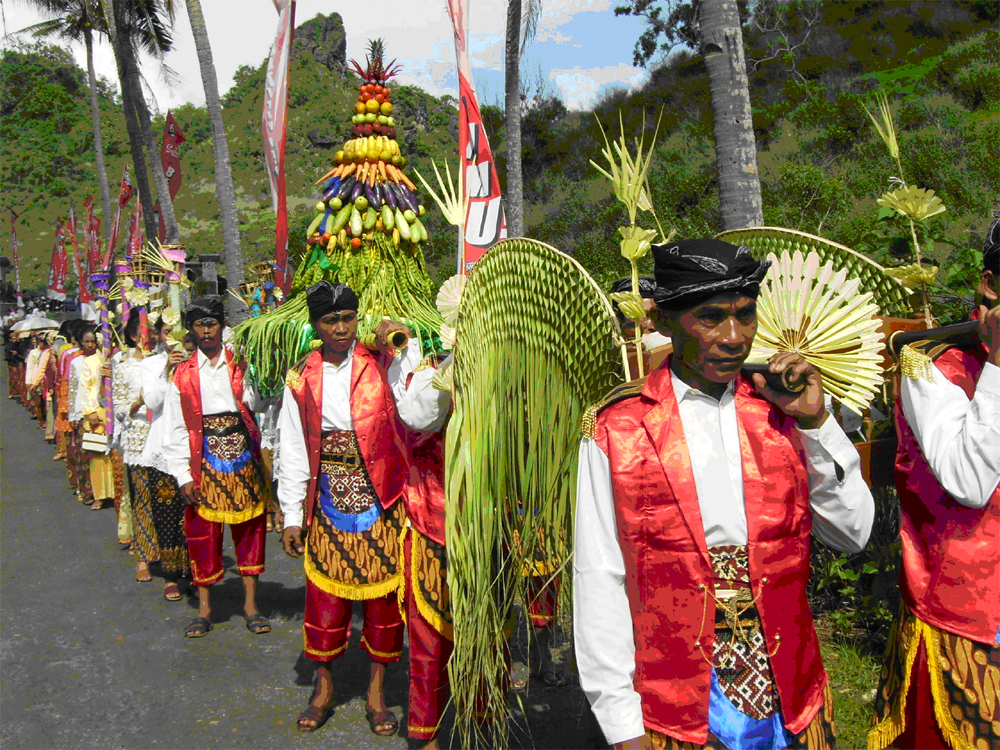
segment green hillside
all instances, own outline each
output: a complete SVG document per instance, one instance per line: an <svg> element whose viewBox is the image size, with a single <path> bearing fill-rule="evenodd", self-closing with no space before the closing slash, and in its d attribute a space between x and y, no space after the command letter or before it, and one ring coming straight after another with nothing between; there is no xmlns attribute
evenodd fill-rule
<svg viewBox="0 0 1000 750"><path fill-rule="evenodd" d="M881 87L889 94L898 132L906 181L937 191L949 210L931 221L921 237L933 258L949 268L948 283L957 296L969 298L975 281L976 254L1000 187L1000 78L996 0L957 0L949 3L839 0L821 3L822 16L810 26L792 12L782 30L785 39L806 41L790 53L765 61L776 45L776 35L745 28L766 223L816 233L864 251L886 263L901 262L907 252L901 225L880 219L876 202L896 170L864 111ZM707 84L702 59L682 50L653 71L640 91L608 90L592 112L569 112L549 91L529 91L525 102L523 144L527 234L572 254L604 284L628 271L618 254L616 228L625 223L624 212L589 161L599 155L601 138L596 117L615 134L621 110L627 135L651 134L661 108L664 122L650 174L654 203L663 224L685 238L718 232L719 212ZM0 62L0 142L2 206L18 209L24 286L41 287L46 276L55 220L73 201L80 212L85 194L98 192L93 166L86 75L57 47L5 51ZM324 172L348 132L357 81L344 71L345 43L341 19L336 13L315 18L297 29L290 78L287 171L293 254L300 252L316 195L312 182ZM261 143L263 60L257 69L241 68L223 100L241 220L243 248L248 263L273 253L273 214ZM180 149L185 179L175 204L183 240L196 253L221 247L209 122L205 110L187 105L173 112L188 140ZM451 99L437 99L414 87L401 86L392 92L402 145L411 166L428 174L431 159L455 161L458 114ZM122 115L110 86L101 90L109 179L116 185L129 152ZM456 235L429 206L427 259L439 282L452 272ZM505 175L503 112L487 105L483 112L503 185Z"/></svg>

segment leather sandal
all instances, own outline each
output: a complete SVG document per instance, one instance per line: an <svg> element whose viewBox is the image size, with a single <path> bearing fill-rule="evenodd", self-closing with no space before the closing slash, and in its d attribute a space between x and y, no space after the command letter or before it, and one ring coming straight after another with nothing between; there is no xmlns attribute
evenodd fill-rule
<svg viewBox="0 0 1000 750"><path fill-rule="evenodd" d="M197 638L204 637L207 633L213 629L212 623L206 618L198 616L194 618L186 627L184 632L185 638Z"/></svg>
<svg viewBox="0 0 1000 750"><path fill-rule="evenodd" d="M383 737L389 737L395 735L398 730L398 720L395 715L391 710L384 709L378 710L370 709L366 709L365 717L369 724L371 730L375 735ZM377 731L376 727L387 724L391 726L390 730Z"/></svg>

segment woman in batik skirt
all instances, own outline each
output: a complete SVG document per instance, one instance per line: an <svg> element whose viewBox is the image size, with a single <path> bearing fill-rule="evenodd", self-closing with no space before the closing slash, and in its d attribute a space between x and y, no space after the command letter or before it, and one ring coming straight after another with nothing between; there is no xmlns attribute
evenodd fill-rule
<svg viewBox="0 0 1000 750"><path fill-rule="evenodd" d="M171 351L167 350L167 337L173 328L160 318L154 326L157 353L144 359L140 364L142 398L149 415L150 427L142 455L143 470L134 473L137 502L134 509L134 521L140 545L140 554L153 552L154 547L149 542L155 537L155 549L165 581L164 596L169 601L180 601L179 579L190 575L190 564L183 524L185 504L179 494L176 482L169 473L162 447L164 424L161 418L170 370L186 358L185 349L178 347Z"/></svg>

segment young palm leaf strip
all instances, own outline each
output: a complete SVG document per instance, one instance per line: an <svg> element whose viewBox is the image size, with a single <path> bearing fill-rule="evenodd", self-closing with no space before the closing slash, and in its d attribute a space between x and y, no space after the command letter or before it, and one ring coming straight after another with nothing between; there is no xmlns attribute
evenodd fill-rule
<svg viewBox="0 0 1000 750"><path fill-rule="evenodd" d="M309 349L312 334L303 292L320 280L345 283L359 295L359 337L362 343L372 343L371 330L385 317L408 324L419 339L423 353L440 350L441 317L433 305L434 292L421 246L430 238L419 217L427 213L416 197L416 187L405 173L406 159L397 140L389 80L400 71L394 60L386 65L382 40L371 41L365 67L350 61L362 81L351 118L350 136L335 155L333 167L316 181L322 192L307 232L306 247L291 286L290 301L270 313L248 320L235 328L233 344L249 364L250 379L267 395L279 392L287 370Z"/></svg>
<svg viewBox="0 0 1000 750"><path fill-rule="evenodd" d="M449 584L456 645L449 668L461 746L482 742L503 747L507 713L505 647L515 602L524 602L526 575L540 560L563 577L562 594L571 592L569 557L572 541L579 439L584 411L622 380L619 352L620 332L609 302L580 264L552 247L526 238L499 242L475 266L461 295L454 352L454 410L446 438L446 531L449 560ZM484 712L495 720L487 724L476 723L476 714Z"/></svg>

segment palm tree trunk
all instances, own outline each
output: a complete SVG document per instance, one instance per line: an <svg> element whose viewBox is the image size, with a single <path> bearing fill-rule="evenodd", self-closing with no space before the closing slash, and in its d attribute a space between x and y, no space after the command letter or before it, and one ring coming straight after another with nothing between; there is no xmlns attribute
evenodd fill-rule
<svg viewBox="0 0 1000 750"><path fill-rule="evenodd" d="M118 15L121 11L120 3L112 1L110 11L106 16L110 30L111 39L121 90L123 107L133 163L133 177L143 211L147 238L157 236L157 227L154 219L153 204L148 179L148 175L143 148L141 129L132 99L132 92L128 85L129 63L135 68L136 64L125 39L120 38L118 34Z"/></svg>
<svg viewBox="0 0 1000 750"><path fill-rule="evenodd" d="M151 126L151 117L141 89L141 80L136 66L134 75L130 77L130 84L133 89L133 103L136 108L138 120L145 145L157 190L157 198L166 233L165 239L167 243L179 242L180 236L169 191L169 185L162 167L157 140ZM150 215L152 223L155 228L150 236L147 222L147 238L157 236L158 227Z"/></svg>
<svg viewBox="0 0 1000 750"><path fill-rule="evenodd" d="M521 151L520 78L519 72L522 0L508 0L505 48L505 109L507 172L506 214L509 236L519 237L524 235L523 207L523 181Z"/></svg>
<svg viewBox="0 0 1000 750"><path fill-rule="evenodd" d="M220 207L226 267L226 278L230 289L237 289L244 279L243 258L241 249L235 193L215 68L206 26L199 0L187 0L187 8L199 61L208 110L212 127L215 159L216 194ZM245 316L245 307L232 295L228 295L228 317L232 326Z"/></svg>
<svg viewBox="0 0 1000 750"><path fill-rule="evenodd" d="M85 36L92 115L92 126L94 134L94 146L96 165L101 193L105 231L104 236L106 240L110 235L110 229L113 218L111 210L110 192L103 151L103 143L97 87L96 75L93 57L93 39L91 31L88 27L85 31Z"/></svg>
<svg viewBox="0 0 1000 750"><path fill-rule="evenodd" d="M742 35L736 0L702 0L700 32L709 83L718 176L722 231L763 225L762 203Z"/></svg>

